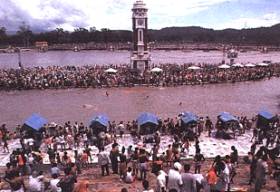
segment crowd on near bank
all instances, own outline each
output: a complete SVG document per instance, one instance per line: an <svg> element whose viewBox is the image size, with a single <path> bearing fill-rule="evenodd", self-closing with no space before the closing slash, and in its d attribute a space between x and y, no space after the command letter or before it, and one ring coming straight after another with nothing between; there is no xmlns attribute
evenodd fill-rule
<svg viewBox="0 0 280 192"><path fill-rule="evenodd" d="M228 69L220 69L214 65L199 65L203 68L199 70L191 70L187 68L192 64L179 65L177 64L163 64L158 66L164 71L156 73L145 71L142 75L133 69L132 71L130 65L113 66L118 71L115 73L108 73L104 71L109 67L107 66L84 66L80 67L72 66L50 66L45 68L41 67L14 69L0 69L0 90L11 90L46 89L83 88L120 87L131 87L136 85L159 86L173 86L188 85L231 82L230 83L245 81L252 81L274 77L279 77L280 73L280 64L270 64L269 66L261 67L232 67Z"/></svg>
<svg viewBox="0 0 280 192"><path fill-rule="evenodd" d="M67 122L63 125L50 124L45 126L40 133L33 135L33 139L28 137L29 132L18 126L15 132L9 132L5 124L1 126L0 133L4 151L9 151L9 139L19 138L21 147L12 152L1 184L5 181L9 184L11 190L19 192L28 190L32 192L49 191L56 191L69 192L73 191L86 192L89 186L88 182L77 182L81 173L91 166L93 155L90 146L94 145L98 147L99 151L97 155L100 168L100 174L104 177L111 174L119 175L120 180L125 183L130 184L141 180L143 184L143 192L222 192L229 191L234 182L234 178L239 174L236 170L240 161L237 148L232 145L230 153L224 157L217 155L206 175L199 174L204 165L205 158L201 152L200 140L200 134L206 131L210 133L219 128L219 123L213 123L210 117L200 118L198 125L191 128L193 134L181 134L181 125L178 118L169 118L161 121L153 135L153 148L149 151L144 146L140 147L125 146L121 148L115 137L121 137L125 133L130 133L135 138L139 137L136 130L137 126L136 121L126 122L111 122L107 134L96 135L93 131L82 123L76 123ZM251 149L244 161L250 169L250 178L247 184L252 184L256 192L260 191L272 174L279 180L280 172L274 169L279 156L280 130L279 121L276 121L263 130L256 127L256 118L250 119L246 117L241 117L239 135L253 129ZM163 153L159 155L159 148L161 144L161 135L165 134L172 135L173 143L168 146ZM183 152L189 150L190 145L195 145L195 155L192 160L185 162ZM43 162L43 154L47 155L51 166L48 171L43 172L40 168ZM156 187L150 188L151 181L147 176L150 171L156 175ZM113 143L110 152L104 150L105 144ZM74 158L68 153L69 149L74 150ZM123 188L124 192L129 190ZM259 144L263 145L258 149Z"/></svg>

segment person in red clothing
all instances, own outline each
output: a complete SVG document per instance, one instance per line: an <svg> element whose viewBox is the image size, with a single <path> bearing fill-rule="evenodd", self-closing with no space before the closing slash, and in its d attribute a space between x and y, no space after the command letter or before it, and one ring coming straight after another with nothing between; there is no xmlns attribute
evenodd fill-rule
<svg viewBox="0 0 280 192"><path fill-rule="evenodd" d="M88 180L83 180L79 182L78 181L76 188L75 186L74 192L88 192L89 182Z"/></svg>
<svg viewBox="0 0 280 192"><path fill-rule="evenodd" d="M21 174L22 177L24 174L26 159L27 158L25 158L23 153L19 153L17 157L17 162L19 169L19 170Z"/></svg>
<svg viewBox="0 0 280 192"><path fill-rule="evenodd" d="M211 192L214 192L215 191L215 187L217 182L217 177L216 172L214 167L211 167L207 174L207 181L210 186Z"/></svg>

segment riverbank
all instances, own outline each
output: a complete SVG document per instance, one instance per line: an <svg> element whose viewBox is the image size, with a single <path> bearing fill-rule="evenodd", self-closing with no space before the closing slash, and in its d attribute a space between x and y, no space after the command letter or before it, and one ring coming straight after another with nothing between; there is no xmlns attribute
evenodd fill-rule
<svg viewBox="0 0 280 192"><path fill-rule="evenodd" d="M242 52L257 51L261 52L265 47L267 52L276 51L280 51L280 47L271 45L252 45L248 44L248 45L244 44L240 45L225 44L215 43L186 43L176 42L178 43L170 42L150 42L148 47L152 50L175 51L173 50L194 51L222 51L226 48L235 47L238 51ZM71 51L75 50L79 51L84 50L82 51L91 50L107 50L111 51L120 50L124 50L131 51L131 43L129 42L121 43L123 42L112 42L104 43L90 42L88 43L80 43L56 44L52 44L48 46L48 50L53 51ZM0 51L0 53L12 53L14 48L12 47L5 47L1 46L4 47ZM20 49L25 49L38 50L34 45L30 47L23 47Z"/></svg>

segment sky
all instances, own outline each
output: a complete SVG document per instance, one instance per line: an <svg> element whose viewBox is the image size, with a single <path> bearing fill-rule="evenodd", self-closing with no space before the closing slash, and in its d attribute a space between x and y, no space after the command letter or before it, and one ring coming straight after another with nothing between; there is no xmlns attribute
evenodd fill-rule
<svg viewBox="0 0 280 192"><path fill-rule="evenodd" d="M131 20L132 14L131 9L135 0L0 0L0 27L4 27L9 31L17 31L19 26L24 23L30 27L33 31L41 31L52 30L57 28L61 28L71 31L78 27L86 28L95 27L99 30L102 28L131 30ZM148 8L149 28L154 29L160 29L165 27L178 26L199 26L207 28L219 29L232 28L238 29L245 28L252 28L264 26L271 26L280 22L280 0L144 0Z"/></svg>

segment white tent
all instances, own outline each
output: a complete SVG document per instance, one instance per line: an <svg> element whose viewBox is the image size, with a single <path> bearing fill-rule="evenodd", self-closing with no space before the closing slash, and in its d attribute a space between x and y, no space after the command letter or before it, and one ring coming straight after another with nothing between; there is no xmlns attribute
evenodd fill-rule
<svg viewBox="0 0 280 192"><path fill-rule="evenodd" d="M257 65L251 64L253 63L249 63L244 66L246 67L255 67Z"/></svg>
<svg viewBox="0 0 280 192"><path fill-rule="evenodd" d="M223 69L229 69L231 67L229 65L225 64L218 66L218 68Z"/></svg>
<svg viewBox="0 0 280 192"><path fill-rule="evenodd" d="M198 70L202 68L198 66L191 66L189 67L188 68L188 69L193 70Z"/></svg>
<svg viewBox="0 0 280 192"><path fill-rule="evenodd" d="M270 65L266 63L265 63L258 63L257 66L260 66L265 67Z"/></svg>
<svg viewBox="0 0 280 192"><path fill-rule="evenodd" d="M152 69L151 72L162 72L163 70L157 67L156 67Z"/></svg>
<svg viewBox="0 0 280 192"><path fill-rule="evenodd" d="M107 73L117 73L117 70L113 69L114 68L110 68L104 71Z"/></svg>
<svg viewBox="0 0 280 192"><path fill-rule="evenodd" d="M236 63L231 66L236 67L241 67L239 68L245 67L240 63Z"/></svg>

